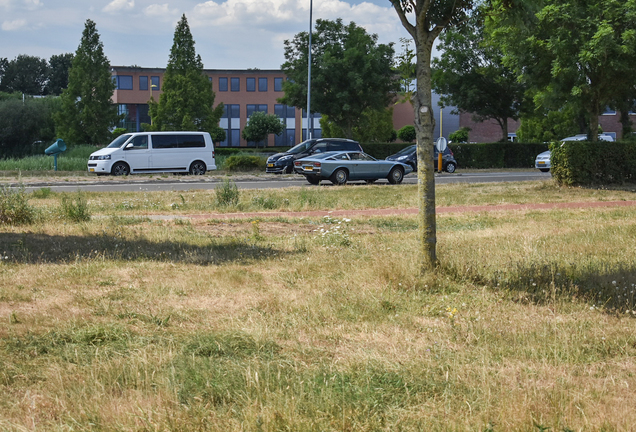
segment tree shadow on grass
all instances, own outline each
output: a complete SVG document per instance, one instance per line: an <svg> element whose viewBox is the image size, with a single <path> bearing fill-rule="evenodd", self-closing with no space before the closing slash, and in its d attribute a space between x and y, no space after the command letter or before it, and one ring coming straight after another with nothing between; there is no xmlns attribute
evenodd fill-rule
<svg viewBox="0 0 636 432"><path fill-rule="evenodd" d="M23 264L67 263L82 260L96 260L153 261L207 265L213 265L231 262L247 264L254 261L263 261L273 258L297 253L298 252L278 249L264 243L247 238L208 238L196 245L178 241L151 241L143 237L126 238L103 234L79 236L75 235L52 235L40 233L0 233L0 256L2 261Z"/></svg>
<svg viewBox="0 0 636 432"><path fill-rule="evenodd" d="M588 264L570 263L566 266L550 263L532 263L518 262L511 263L501 270L489 275L479 274L479 269L469 269L466 275L474 282L510 292L513 300L521 302L544 304L557 300L570 299L578 299L590 303L590 307L597 307L612 312L624 312L636 310L636 265L623 263L604 263ZM457 275L457 269L448 268L444 270Z"/></svg>

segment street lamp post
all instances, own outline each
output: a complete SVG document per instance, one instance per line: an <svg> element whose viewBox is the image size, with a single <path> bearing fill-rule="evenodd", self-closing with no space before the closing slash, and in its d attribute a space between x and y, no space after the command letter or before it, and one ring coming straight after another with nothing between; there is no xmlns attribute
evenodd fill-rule
<svg viewBox="0 0 636 432"><path fill-rule="evenodd" d="M311 106L311 78L312 50L312 12L313 0L310 0L310 14L309 33L308 56L308 72L307 95L307 139L311 139L312 135L313 127L311 127L311 122L312 120L310 108Z"/></svg>

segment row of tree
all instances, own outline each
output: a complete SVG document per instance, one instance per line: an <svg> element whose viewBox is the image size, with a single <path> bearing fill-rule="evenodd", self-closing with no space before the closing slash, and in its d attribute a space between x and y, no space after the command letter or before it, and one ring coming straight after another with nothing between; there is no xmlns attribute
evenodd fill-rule
<svg viewBox="0 0 636 432"><path fill-rule="evenodd" d="M577 132L587 132L591 140L596 140L600 116L607 106L621 113L622 135L628 137L633 130L628 113L636 110L636 6L634 1L617 2L613 0L578 1L574 0L549 0L539 1L491 0L471 10L459 24L449 28L440 36L442 56L434 61L433 88L443 96L441 101L462 111L473 113L478 121L492 119L498 122L506 140L508 119L522 120L518 135L523 141L551 141Z"/></svg>
<svg viewBox="0 0 636 432"><path fill-rule="evenodd" d="M68 72L73 59L73 54L67 52L66 54L52 55L49 60L34 56L24 55L20 55L11 61L6 58L0 58L0 92L13 93L19 93L27 95L60 95L63 89L67 88L68 82Z"/></svg>

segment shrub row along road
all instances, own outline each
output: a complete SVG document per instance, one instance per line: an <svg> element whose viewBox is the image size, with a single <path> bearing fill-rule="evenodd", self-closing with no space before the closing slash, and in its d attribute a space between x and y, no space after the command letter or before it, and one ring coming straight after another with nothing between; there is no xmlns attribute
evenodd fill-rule
<svg viewBox="0 0 636 432"><path fill-rule="evenodd" d="M226 177L216 175L206 175L201 177L189 176L173 176L157 179L150 179L145 176L111 177L82 177L67 179L63 181L53 179L24 181L25 191L31 191L46 187L55 192L74 192L78 190L96 192L129 191L171 191L206 189L214 189L225 178L231 178L240 189L263 189L306 186L315 187L308 184L303 177L296 175L270 176L264 177L241 175ZM449 173L436 174L436 184L460 183L506 182L540 180L546 180L551 178L550 173L542 173L538 171L509 171L505 172L472 172L448 174ZM417 175L409 174L404 179L404 184L417 184ZM325 181L320 184L332 188L331 182ZM379 180L376 184L389 184L384 180ZM10 183L10 187L19 187L17 183ZM364 185L363 181L351 184Z"/></svg>

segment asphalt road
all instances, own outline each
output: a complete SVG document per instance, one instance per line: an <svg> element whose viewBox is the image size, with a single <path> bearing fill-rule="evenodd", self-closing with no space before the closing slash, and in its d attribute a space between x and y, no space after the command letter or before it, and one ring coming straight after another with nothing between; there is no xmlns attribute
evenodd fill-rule
<svg viewBox="0 0 636 432"><path fill-rule="evenodd" d="M36 179L24 184L26 191L32 191L46 187L55 192L74 192L78 190L95 192L106 191L160 191L171 190L180 191L189 190L214 189L222 182L224 177L207 175L200 177L180 176L152 179L145 177L130 176L125 178L104 177L69 179L61 180L49 179L40 181ZM507 182L539 180L551 179L550 173L544 173L537 171L511 171L509 172L496 172L442 173L435 176L436 184L461 183ZM231 177L239 189L262 189L292 187L313 187L301 175L269 175L261 177L248 175ZM417 176L413 173L405 176L403 184L417 184ZM329 181L323 181L320 186L333 187ZM378 180L377 185L389 185L386 180ZM350 184L364 185L366 183L357 183ZM15 183L9 187L17 187Z"/></svg>

